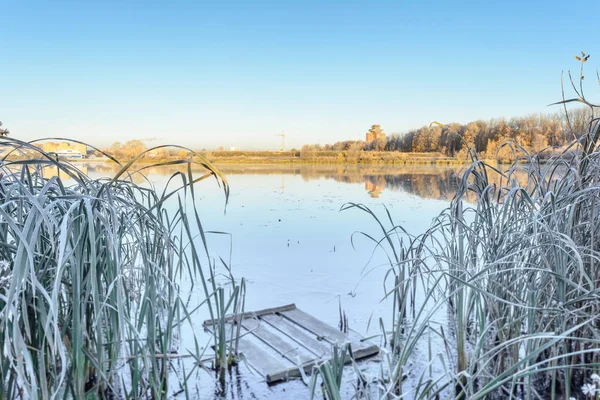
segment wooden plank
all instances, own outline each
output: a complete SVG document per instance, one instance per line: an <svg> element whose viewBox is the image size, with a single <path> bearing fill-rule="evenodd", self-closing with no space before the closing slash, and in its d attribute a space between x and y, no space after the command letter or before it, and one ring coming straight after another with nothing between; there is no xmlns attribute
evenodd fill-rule
<svg viewBox="0 0 600 400"><path fill-rule="evenodd" d="M224 325L226 325L225 330L226 338L228 345L231 340L235 341L235 337L237 333L237 324L234 324L230 322L228 322ZM240 337L242 337L249 334L249 332L242 327L241 326L240 333ZM204 327L206 331L210 332L211 334L215 333L213 331L213 325L209 325Z"/></svg>
<svg viewBox="0 0 600 400"><path fill-rule="evenodd" d="M258 372L269 382L269 376L278 371L286 371L290 369L297 369L296 365L285 358L275 354L267 345L258 338L251 334L240 338L238 350L245 358L247 363Z"/></svg>
<svg viewBox="0 0 600 400"><path fill-rule="evenodd" d="M287 305L265 309L253 312L247 312L235 315L236 314L230 314L225 316L225 321L227 322L231 321L235 318L236 321L240 321L242 319L257 317L264 315L287 311L296 309L296 305L292 303ZM213 323L212 319L208 319L203 322L203 326L207 327L214 324Z"/></svg>
<svg viewBox="0 0 600 400"><path fill-rule="evenodd" d="M297 377L301 376L298 366L285 370L281 370L277 372L269 374L267 377L267 382L272 383ZM354 356L354 360L356 360L377 354L379 350L378 346L369 343L368 347L363 348L358 351L353 351ZM323 359L321 360L314 360L314 362L306 363L302 365L302 367L306 373L310 373L317 362L321 362L326 361ZM348 357L346 360L346 364L350 364L353 360ZM330 359L330 356L326 358L326 359Z"/></svg>
<svg viewBox="0 0 600 400"><path fill-rule="evenodd" d="M294 340L306 348L318 358L329 357L331 356L332 347L330 343L326 341L317 339L317 335L305 329L282 316L275 314L261 316L261 320L265 321L275 328Z"/></svg>
<svg viewBox="0 0 600 400"><path fill-rule="evenodd" d="M308 331L315 335L319 338L327 341L333 344L337 343L342 344L349 340L346 335L342 332L298 309L281 312L279 314Z"/></svg>
<svg viewBox="0 0 600 400"><path fill-rule="evenodd" d="M245 360L249 367L257 372L265 379L267 383L272 383L292 378L296 378L301 376L298 366L298 361L293 362L283 356L257 336L252 332L242 325L240 336L238 351L244 356ZM311 371L315 363L314 356L313 356L302 365L306 373ZM231 323L227 323L226 329L228 337L231 329ZM211 331L212 325L206 328ZM250 320L244 320L245 323ZM229 345L229 339L227 343Z"/></svg>
<svg viewBox="0 0 600 400"><path fill-rule="evenodd" d="M238 350L244 357L249 366L263 376L268 383L272 383L294 377L300 376L300 367L309 373L316 363L330 359L332 344L337 343L341 345L347 342L351 343L354 356L356 360L379 353L379 347L364 339L356 332L351 330L347 333L343 333L297 308L293 303L285 306L245 313L235 316L231 315L227 316L227 333L229 337L231 328L236 326L236 321L241 321L241 334ZM209 319L203 323L206 329L212 331L214 327Z"/></svg>
<svg viewBox="0 0 600 400"><path fill-rule="evenodd" d="M333 344L337 343L341 345L347 342L350 342L356 359L367 357L378 353L378 347L369 342L360 340L360 335L353 331L352 334L346 334L315 318L299 309L295 309L278 313L281 315L315 335Z"/></svg>
<svg viewBox="0 0 600 400"><path fill-rule="evenodd" d="M278 354L282 357L287 359L295 365L304 364L315 360L315 355L296 342L281 333L266 323L256 319L244 319L241 325L274 350Z"/></svg>
<svg viewBox="0 0 600 400"><path fill-rule="evenodd" d="M293 378L301 377L300 369L296 366L296 367L278 371L271 374L267 375L266 379L268 383L273 383L288 379ZM305 373L311 373L316 362L310 362L302 365L302 367Z"/></svg>
<svg viewBox="0 0 600 400"><path fill-rule="evenodd" d="M348 335L351 339L353 355L355 360L357 360L368 357L373 356L379 353L379 346L367 340L364 340L362 336L357 332L353 330L349 329ZM354 343L358 344L358 347L354 347Z"/></svg>

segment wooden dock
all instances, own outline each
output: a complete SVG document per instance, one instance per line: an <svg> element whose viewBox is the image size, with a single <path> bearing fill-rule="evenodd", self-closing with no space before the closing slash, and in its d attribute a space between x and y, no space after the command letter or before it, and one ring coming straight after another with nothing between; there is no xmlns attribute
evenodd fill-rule
<svg viewBox="0 0 600 400"><path fill-rule="evenodd" d="M230 316L225 319L230 324L236 324L241 322L241 334L238 351L243 354L249 366L261 375L269 383L276 382L300 376L299 366L309 373L315 364L322 362L331 358L332 347L335 343L340 344L350 342L355 360L375 355L379 352L379 348L361 337L358 333L350 330L346 334L297 308L294 303L285 306L241 314L236 317ZM206 329L212 330L212 321L208 320L203 322Z"/></svg>

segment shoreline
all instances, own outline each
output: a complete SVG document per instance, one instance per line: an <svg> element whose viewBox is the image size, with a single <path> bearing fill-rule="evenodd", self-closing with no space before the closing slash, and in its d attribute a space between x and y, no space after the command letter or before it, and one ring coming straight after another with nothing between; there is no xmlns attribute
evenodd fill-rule
<svg viewBox="0 0 600 400"><path fill-rule="evenodd" d="M438 153L395 152L377 151L365 151L358 153L346 151L319 151L308 154L298 151L275 152L265 151L231 152L227 151L219 152L199 151L195 153L202 155L212 164L233 165L253 164L258 165L364 165L390 165L394 166L415 165L459 166L471 164L471 160L448 156ZM151 152L135 162L137 164L150 165L185 159L187 155L178 154L165 157L155 157ZM98 157L94 158L78 158L74 159L64 158L67 162L75 164L84 163L110 163L114 161L106 157ZM513 164L508 160L500 160L484 158L482 154L479 160L490 164ZM543 162L555 155L549 152L539 158ZM26 159L19 157L9 157L6 161L14 161ZM122 158L118 160L122 164L129 162L132 158Z"/></svg>
<svg viewBox="0 0 600 400"><path fill-rule="evenodd" d="M363 152L359 154L349 154L345 152L320 152L314 155L302 155L298 152L268 152L258 151L256 152L196 152L214 164L278 164L301 165L408 165L462 165L468 163L468 160L461 160L436 153L373 152ZM150 164L182 159L181 155L168 157L145 157L136 163ZM86 158L66 160L73 163L88 162L112 162L107 158ZM122 163L130 161L127 159L119 159Z"/></svg>

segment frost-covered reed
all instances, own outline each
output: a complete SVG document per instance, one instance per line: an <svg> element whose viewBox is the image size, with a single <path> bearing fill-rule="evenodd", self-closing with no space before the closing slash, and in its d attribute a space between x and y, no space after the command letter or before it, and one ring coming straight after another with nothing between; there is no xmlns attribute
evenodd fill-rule
<svg viewBox="0 0 600 400"><path fill-rule="evenodd" d="M197 307L190 308L180 285L202 285L205 300L198 307L207 308L216 324L225 313L239 309L243 302L244 288L232 280L226 287L216 286L197 209L194 186L201 180L214 176L228 197L228 185L224 176L200 155L189 152L189 159L168 163L183 165L188 171L174 174L163 192L133 182L141 173L134 170L137 158L123 166L112 179L92 179L74 166L43 152L35 145L2 137L0 145L10 155L0 162L0 384L0 399L99 398L164 398L176 391L187 390L187 380L197 368L205 367L202 359L212 357L197 340L195 350L180 347L182 326L196 324ZM213 342L215 365L234 361L231 353L228 360L216 330ZM192 165L203 167L204 171L199 177L192 174ZM178 202L174 213L167 210L167 201ZM187 368L180 362L185 358L194 362Z"/></svg>

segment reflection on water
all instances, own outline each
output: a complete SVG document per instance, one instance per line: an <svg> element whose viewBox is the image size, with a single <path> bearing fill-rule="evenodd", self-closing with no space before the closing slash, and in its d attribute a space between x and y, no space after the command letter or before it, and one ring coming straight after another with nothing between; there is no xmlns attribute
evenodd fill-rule
<svg viewBox="0 0 600 400"><path fill-rule="evenodd" d="M54 165L47 165L42 167L42 176L47 179L51 177L58 176L66 180L69 178L67 173L65 171L61 171ZM88 175L89 169L88 164L80 164L75 167L84 174Z"/></svg>
<svg viewBox="0 0 600 400"><path fill-rule="evenodd" d="M365 189L369 194L372 198L379 198L379 196L383 191L385 188L386 182L383 178L383 180L377 180L380 182L375 183L369 180L368 179L365 183Z"/></svg>
<svg viewBox="0 0 600 400"><path fill-rule="evenodd" d="M402 191L413 194L423 198L442 199L449 199L454 195L456 188L456 177L460 169L456 167L424 165L383 166L371 165L362 166L358 165L347 166L329 165L307 165L293 166L285 165L281 166L275 165L264 166L260 165L225 165L219 167L226 175L245 174L282 174L282 188L284 175L299 175L306 181L322 179L331 179L337 182L352 184L363 184L366 192L373 198L379 198L384 190L397 191Z"/></svg>
<svg viewBox="0 0 600 400"><path fill-rule="evenodd" d="M346 166L342 165L264 165L260 164L244 165L234 165L227 164L217 166L226 176L241 175L280 175L280 190L285 191L285 177L291 175L299 176L306 182L323 179L349 184L363 184L365 190L371 198L378 199L385 190L394 192L401 191L416 195L422 198L449 200L454 195L457 185L457 174L461 168L445 166L423 165L384 166L372 165L361 166L357 165ZM139 166L130 171L130 177L135 183L142 184L145 180L144 176L170 176L177 172L187 172L186 167L182 166L165 166L157 167ZM106 162L95 163L78 163L74 165L83 172L94 177L112 177L120 170L116 165ZM44 175L48 177L57 175L56 167L49 166L44 169ZM62 175L63 180L69 178Z"/></svg>
<svg viewBox="0 0 600 400"><path fill-rule="evenodd" d="M282 174L282 188L284 175L299 175L306 181L329 179L342 183L353 184L363 184L366 192L373 198L379 198L385 189L394 192L401 191L416 195L422 198L441 199L451 199L456 190L457 174L461 169L454 167L439 167L430 165L398 166L379 166L375 165L357 166L304 165L296 166L219 166L226 175L243 174Z"/></svg>

